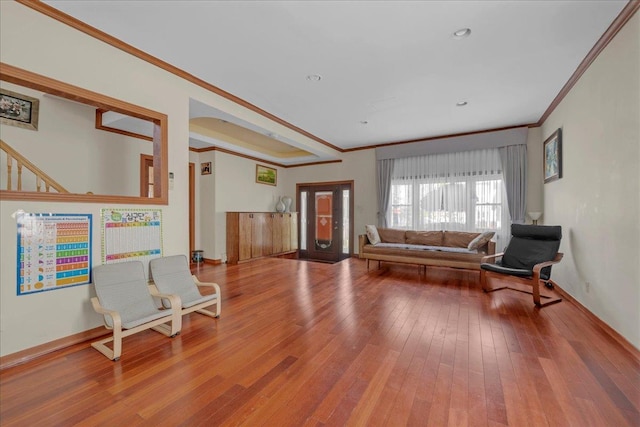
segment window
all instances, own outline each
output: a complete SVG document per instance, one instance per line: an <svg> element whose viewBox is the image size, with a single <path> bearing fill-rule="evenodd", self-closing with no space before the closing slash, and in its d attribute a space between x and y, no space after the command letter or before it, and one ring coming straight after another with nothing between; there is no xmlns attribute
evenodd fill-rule
<svg viewBox="0 0 640 427"><path fill-rule="evenodd" d="M391 228L418 230L449 230L479 232L488 230L496 232L497 249L501 250L508 240L510 221L499 157L497 150L481 150L462 153L439 154L417 158L395 160L391 183L390 205L387 214L387 222Z"/></svg>

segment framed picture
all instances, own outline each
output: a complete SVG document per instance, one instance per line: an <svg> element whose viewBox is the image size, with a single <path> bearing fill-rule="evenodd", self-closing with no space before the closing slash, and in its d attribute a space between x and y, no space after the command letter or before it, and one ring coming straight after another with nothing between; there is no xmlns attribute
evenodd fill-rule
<svg viewBox="0 0 640 427"><path fill-rule="evenodd" d="M256 167L256 182L264 184L273 185L273 186L277 185L277 171L275 168L271 168L266 166L257 164Z"/></svg>
<svg viewBox="0 0 640 427"><path fill-rule="evenodd" d="M544 158L544 183L552 182L561 178L562 176L562 131L560 127L548 138L544 142L543 156Z"/></svg>
<svg viewBox="0 0 640 427"><path fill-rule="evenodd" d="M212 174L212 163L210 162L204 162L206 163L201 163L201 175L207 175Z"/></svg>
<svg viewBox="0 0 640 427"><path fill-rule="evenodd" d="M38 126L39 100L28 96L4 89L0 89L0 123L33 130L37 130Z"/></svg>

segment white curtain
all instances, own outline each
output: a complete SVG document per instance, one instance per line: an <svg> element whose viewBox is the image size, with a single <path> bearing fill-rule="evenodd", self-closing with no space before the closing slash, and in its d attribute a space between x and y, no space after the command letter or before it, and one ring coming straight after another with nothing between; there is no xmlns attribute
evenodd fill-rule
<svg viewBox="0 0 640 427"><path fill-rule="evenodd" d="M497 148L404 158L394 160L391 184L390 207L387 213L387 222L390 227L420 230L449 230L479 232L489 230L496 232L497 250L502 250L508 241L510 234L510 219L503 178L500 155Z"/></svg>

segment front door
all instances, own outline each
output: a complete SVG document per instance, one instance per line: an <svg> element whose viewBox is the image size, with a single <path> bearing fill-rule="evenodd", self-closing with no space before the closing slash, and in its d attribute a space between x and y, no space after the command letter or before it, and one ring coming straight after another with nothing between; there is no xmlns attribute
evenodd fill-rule
<svg viewBox="0 0 640 427"><path fill-rule="evenodd" d="M352 251L351 228L352 182L347 183L317 184L308 184L298 185L297 197L300 214L300 258L334 262L349 257Z"/></svg>

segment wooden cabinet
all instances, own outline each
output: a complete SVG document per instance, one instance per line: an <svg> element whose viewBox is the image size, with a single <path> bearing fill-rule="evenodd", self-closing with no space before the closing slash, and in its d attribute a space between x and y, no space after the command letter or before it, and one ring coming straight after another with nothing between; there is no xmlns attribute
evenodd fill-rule
<svg viewBox="0 0 640 427"><path fill-rule="evenodd" d="M232 264L260 257L285 254L294 252L298 249L297 236L297 213L243 212L227 212L227 220L226 229L227 239L226 243L227 249L227 263Z"/></svg>

